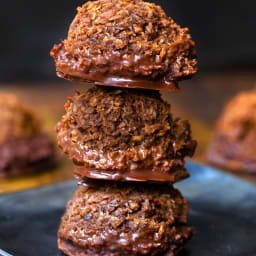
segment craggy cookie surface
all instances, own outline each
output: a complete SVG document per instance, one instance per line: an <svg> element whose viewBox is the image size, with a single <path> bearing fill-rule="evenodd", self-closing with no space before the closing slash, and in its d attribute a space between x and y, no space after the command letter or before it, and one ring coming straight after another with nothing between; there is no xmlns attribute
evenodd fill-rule
<svg viewBox="0 0 256 256"><path fill-rule="evenodd" d="M77 92L75 96L70 97L65 106L67 112L57 126L58 138L58 144L69 157L77 166L76 173L81 176L96 178L130 180L144 181L147 180L161 180L175 182L188 176L188 174L184 167L184 157L193 155L195 149L196 143L191 137L190 127L188 122L173 118L170 112L170 106L162 100L159 93L155 91L145 90L120 89L108 87L96 86L83 93Z"/></svg>
<svg viewBox="0 0 256 256"><path fill-rule="evenodd" d="M67 39L60 44L55 46L51 52L55 60L58 75L68 79L89 80L103 85L153 89L162 89L173 90L177 89L176 81L188 78L197 72L197 65L195 45L191 38L188 28L182 28L166 15L160 6L139 0L100 0L98 1L90 1L78 8L78 12L70 27Z"/></svg>
<svg viewBox="0 0 256 256"><path fill-rule="evenodd" d="M113 256L130 255L176 255L183 247L186 242L192 235L194 229L187 227L186 222L188 210L188 204L177 189L166 183L156 184L101 181L87 180L84 184L80 186L68 204L58 232L58 240L59 248L68 255L73 256L109 255Z"/></svg>

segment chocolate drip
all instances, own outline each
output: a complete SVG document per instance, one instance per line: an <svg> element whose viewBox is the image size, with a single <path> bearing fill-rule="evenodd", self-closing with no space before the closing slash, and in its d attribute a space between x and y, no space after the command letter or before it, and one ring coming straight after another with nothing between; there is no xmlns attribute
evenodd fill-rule
<svg viewBox="0 0 256 256"><path fill-rule="evenodd" d="M105 65L101 64L96 65L90 64L88 69L88 64L84 65L85 60L79 62L66 53L62 44L58 44L52 49L51 54L54 57L57 64L57 75L61 78L81 83L108 86L135 88L158 90L175 91L180 91L177 81L167 81L164 76L160 78L145 77L136 75L136 73L123 70L121 75L116 70L115 72L116 68L110 66L106 67ZM114 62L116 66L122 65L121 63L125 62L127 66L134 66L138 65L143 67L144 66L152 65L153 58L149 56L144 57L138 61L139 57L135 55L135 56L124 61L120 59L121 57L114 54L108 56L108 60L112 66ZM100 56L96 56L91 59L87 59L86 62L91 63L92 62Z"/></svg>
<svg viewBox="0 0 256 256"><path fill-rule="evenodd" d="M133 171L131 170L124 170L120 171L116 170L110 171L112 170L99 170L88 168L81 166L75 166L75 177L79 179L87 178L107 180L124 181L145 182L149 181L168 182L174 183L182 180L189 177L189 173L187 172L186 168L177 168L167 173L153 171L149 169L142 169Z"/></svg>

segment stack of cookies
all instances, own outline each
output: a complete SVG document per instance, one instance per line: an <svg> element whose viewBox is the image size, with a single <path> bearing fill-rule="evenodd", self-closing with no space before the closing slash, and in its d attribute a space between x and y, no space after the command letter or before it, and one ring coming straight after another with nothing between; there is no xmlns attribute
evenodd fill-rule
<svg viewBox="0 0 256 256"><path fill-rule="evenodd" d="M187 156L193 156L197 143L192 139L189 123L179 118L174 118L170 110L170 105L163 100L158 90L179 90L178 81L192 76L197 70L195 45L187 28L183 29L164 13L161 7L139 0L100 0L89 2L78 8L78 13L71 25L67 39L52 49L51 54L55 60L58 76L69 80L95 84L92 88L84 92L76 91L75 95L69 98L65 106L66 112L57 126L58 144L75 164L75 176L79 181L79 187L68 204L58 232L58 247L66 254L71 256L102 255L120 256L127 255L176 255L193 234L193 229L187 226L188 203L177 189L173 188L173 184L188 177L184 159Z"/></svg>

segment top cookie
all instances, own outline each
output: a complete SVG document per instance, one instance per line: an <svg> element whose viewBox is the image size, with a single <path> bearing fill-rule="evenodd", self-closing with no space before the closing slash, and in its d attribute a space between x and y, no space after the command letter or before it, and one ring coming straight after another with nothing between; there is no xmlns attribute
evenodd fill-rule
<svg viewBox="0 0 256 256"><path fill-rule="evenodd" d="M58 45L55 45L51 52L56 63L57 75L66 79L103 85L137 88L171 90L178 90L177 81L188 78L197 72L197 65L195 44L191 39L188 28L182 28L166 15L160 6L139 0L99 0L85 3L82 7L78 7L78 12L69 29L68 38Z"/></svg>

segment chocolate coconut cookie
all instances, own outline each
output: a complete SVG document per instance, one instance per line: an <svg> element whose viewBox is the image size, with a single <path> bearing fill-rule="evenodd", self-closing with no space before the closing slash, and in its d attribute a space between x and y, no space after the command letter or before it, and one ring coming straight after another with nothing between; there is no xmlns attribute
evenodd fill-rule
<svg viewBox="0 0 256 256"><path fill-rule="evenodd" d="M57 126L58 138L58 144L62 149L76 165L76 174L81 177L101 178L106 179L143 181L151 180L176 182L189 176L184 166L184 157L193 155L195 149L196 143L191 137L190 127L188 122L173 118L170 112L170 106L161 99L158 91L124 89L111 87L96 86L83 93L77 92L75 96L70 97L65 106L67 112Z"/></svg>
<svg viewBox="0 0 256 256"><path fill-rule="evenodd" d="M216 125L216 133L210 146L207 154L207 158L210 163L222 167L235 171L256 172L256 147L255 143L256 139L256 90L254 89L253 91L243 92L239 94L228 102Z"/></svg>
<svg viewBox="0 0 256 256"><path fill-rule="evenodd" d="M59 146L75 164L75 177L80 180L80 187L68 204L58 232L58 248L69 256L137 256L141 255L158 256L176 256L193 234L193 229L187 226L188 203L171 184L186 178L190 175L185 168L185 157L194 155L196 144L191 135L189 122L172 116L169 104L163 101L158 90L178 90L178 81L191 77L197 70L195 43L191 39L188 28L182 28L166 15L160 6L140 0L98 0L88 2L78 9L78 13L70 26L67 39L54 46L51 52L56 64L57 75L65 79L95 84L92 88L85 92L76 92L75 96L70 97L65 105L66 113L56 127Z"/></svg>
<svg viewBox="0 0 256 256"><path fill-rule="evenodd" d="M194 230L187 226L186 222L188 210L188 203L182 196L179 191L167 184L128 183L105 181L99 181L87 180L75 193L72 199L68 204L58 232L58 244L60 249L68 255L78 256L102 256L109 255L113 256L158 255L176 255L190 238Z"/></svg>
<svg viewBox="0 0 256 256"><path fill-rule="evenodd" d="M30 110L23 106L15 96L11 94L0 94L0 110L1 114L0 119L0 178L13 176L21 174L26 174L35 171L42 170L56 163L56 156L53 143L47 134L43 133L40 128L40 123L38 120Z"/></svg>
<svg viewBox="0 0 256 256"><path fill-rule="evenodd" d="M139 0L100 0L92 2L90 1L78 8L78 12L70 27L67 39L52 49L51 54L56 61L57 76L71 80L78 80L82 82L93 82L100 85L119 86L138 88L173 90L177 90L178 86L177 81L191 77L197 70L197 65L195 44L191 39L188 28L182 28L166 15L160 6Z"/></svg>

